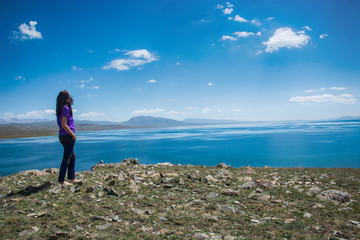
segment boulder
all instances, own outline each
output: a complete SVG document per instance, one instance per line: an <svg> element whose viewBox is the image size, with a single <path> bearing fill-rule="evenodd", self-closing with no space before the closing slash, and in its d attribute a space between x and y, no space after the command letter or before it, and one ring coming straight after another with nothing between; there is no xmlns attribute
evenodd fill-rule
<svg viewBox="0 0 360 240"><path fill-rule="evenodd" d="M350 196L348 193L336 190L326 190L317 195L317 199L318 198L323 201L330 201L335 203L336 204L349 202L350 200Z"/></svg>
<svg viewBox="0 0 360 240"><path fill-rule="evenodd" d="M234 191L236 190L229 189L226 189L222 190L220 194L222 195L229 196L238 196L238 192Z"/></svg>

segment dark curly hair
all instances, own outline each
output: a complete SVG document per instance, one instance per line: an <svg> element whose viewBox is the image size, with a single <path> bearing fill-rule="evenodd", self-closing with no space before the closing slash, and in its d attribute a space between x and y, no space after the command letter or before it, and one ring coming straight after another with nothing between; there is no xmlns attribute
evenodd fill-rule
<svg viewBox="0 0 360 240"><path fill-rule="evenodd" d="M61 117L61 110L64 105L68 106L70 111L70 116L72 116L72 109L71 105L73 104L73 99L70 95L65 89L58 94L56 108L56 116Z"/></svg>

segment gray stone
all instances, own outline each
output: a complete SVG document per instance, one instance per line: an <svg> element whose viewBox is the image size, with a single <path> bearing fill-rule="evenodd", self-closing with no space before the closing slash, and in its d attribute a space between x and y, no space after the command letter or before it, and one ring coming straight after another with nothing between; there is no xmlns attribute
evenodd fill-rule
<svg viewBox="0 0 360 240"><path fill-rule="evenodd" d="M195 233L194 238L196 240L204 240L209 239L209 235L208 235L204 233Z"/></svg>
<svg viewBox="0 0 360 240"><path fill-rule="evenodd" d="M222 195L229 196L238 196L238 192L234 191L236 190L229 189L226 189L222 190L220 194Z"/></svg>
<svg viewBox="0 0 360 240"><path fill-rule="evenodd" d="M79 186L72 186L70 189L71 192L75 193L80 192L81 187Z"/></svg>
<svg viewBox="0 0 360 240"><path fill-rule="evenodd" d="M97 225L95 228L98 230L105 230L113 225L111 224L113 223L106 223L108 224L101 225Z"/></svg>
<svg viewBox="0 0 360 240"><path fill-rule="evenodd" d="M217 165L217 167L221 168L225 168L232 167L230 165L226 165L225 163L221 163Z"/></svg>
<svg viewBox="0 0 360 240"><path fill-rule="evenodd" d="M119 196L119 195L114 189L110 188L104 188L104 192L105 190L108 194L109 195Z"/></svg>
<svg viewBox="0 0 360 240"><path fill-rule="evenodd" d="M164 187L166 189L167 189L174 187L170 184L165 184Z"/></svg>
<svg viewBox="0 0 360 240"><path fill-rule="evenodd" d="M20 232L19 235L21 237L27 236L31 234L32 234L32 232L27 230L24 230Z"/></svg>
<svg viewBox="0 0 360 240"><path fill-rule="evenodd" d="M207 175L205 178L206 181L211 182L209 181L215 182L219 181L212 176L211 175Z"/></svg>
<svg viewBox="0 0 360 240"><path fill-rule="evenodd" d="M247 182L239 186L240 189L250 189L258 185L256 183L255 181L250 181L252 182Z"/></svg>
<svg viewBox="0 0 360 240"><path fill-rule="evenodd" d="M219 194L215 192L210 192L206 198L209 199L213 199L219 197Z"/></svg>
<svg viewBox="0 0 360 240"><path fill-rule="evenodd" d="M336 204L341 203L349 202L350 200L350 196L348 193L340 191L334 190L326 190L317 195L317 199L318 198L323 201L330 201L336 203Z"/></svg>

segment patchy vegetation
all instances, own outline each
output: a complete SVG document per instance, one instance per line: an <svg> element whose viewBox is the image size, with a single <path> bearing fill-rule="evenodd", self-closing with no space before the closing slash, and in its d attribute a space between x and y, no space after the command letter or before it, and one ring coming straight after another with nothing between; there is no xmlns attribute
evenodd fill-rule
<svg viewBox="0 0 360 240"><path fill-rule="evenodd" d="M1 239L193 239L360 239L360 169L271 168L254 168L250 167L234 168L221 164L215 167L210 167L162 163L154 165L139 165L137 159L126 159L122 163L112 164L100 163L92 167L91 171L77 173L77 179L83 181L76 185L63 187L56 182L58 175L58 169L31 170L0 178L0 200L1 204L0 219Z"/></svg>

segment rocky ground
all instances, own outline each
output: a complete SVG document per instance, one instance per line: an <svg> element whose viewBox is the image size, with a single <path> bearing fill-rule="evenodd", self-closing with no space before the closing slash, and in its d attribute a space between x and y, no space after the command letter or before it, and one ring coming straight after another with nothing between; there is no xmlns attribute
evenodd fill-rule
<svg viewBox="0 0 360 240"><path fill-rule="evenodd" d="M77 178L82 182L76 185L63 187L57 183L58 169L31 170L0 178L0 239L6 239L360 239L360 169L262 168L249 167L235 168L222 164L212 167L185 165L174 165L167 163L152 165L139 165L138 159L126 159L122 163L112 164L100 163L92 167L91 171L77 173Z"/></svg>

